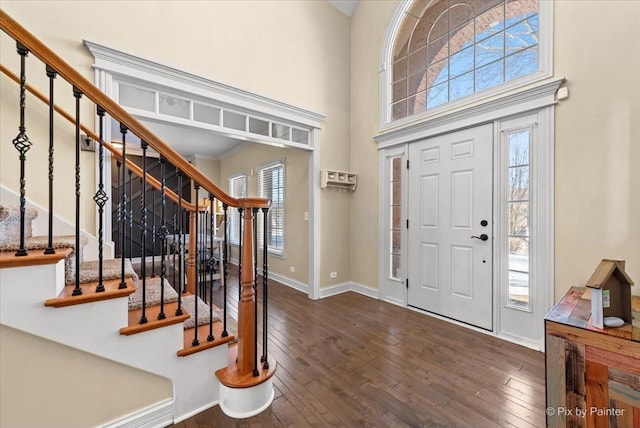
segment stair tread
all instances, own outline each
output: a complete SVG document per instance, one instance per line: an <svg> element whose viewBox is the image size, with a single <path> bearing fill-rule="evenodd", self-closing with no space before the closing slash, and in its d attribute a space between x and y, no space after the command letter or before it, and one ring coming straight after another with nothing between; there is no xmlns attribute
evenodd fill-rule
<svg viewBox="0 0 640 428"><path fill-rule="evenodd" d="M82 291L82 295L73 296L74 285L69 285L65 286L59 295L55 298L49 299L45 301L45 306L53 307L57 308L106 300L123 297L128 297L128 295L134 292L135 288L130 278L126 278L127 288L119 289L120 280L118 279L103 281L105 292L96 292L97 282L84 283L79 286Z"/></svg>
<svg viewBox="0 0 640 428"><path fill-rule="evenodd" d="M272 377L276 371L277 365L276 360L270 355L266 356L269 364L269 369L264 369L260 360L258 363L259 376L254 377L252 373L243 374L239 373L236 361L238 352L237 345L233 345L229 347L228 366L218 370L215 373L221 383L230 388L246 388L256 386L263 383ZM258 353L259 359L261 354L261 350L259 348Z"/></svg>
<svg viewBox="0 0 640 428"><path fill-rule="evenodd" d="M164 304L164 309L165 319L158 320L158 316L161 308L160 305L152 306L145 309L145 315L147 319L146 323L140 325L140 321L142 314L142 308L128 312L128 326L120 329L120 334L125 335L131 335L183 322L187 320L191 315L183 309L183 315L174 315L178 307L177 302Z"/></svg>
<svg viewBox="0 0 640 428"><path fill-rule="evenodd" d="M215 321L212 326L213 328L213 335L215 339L212 342L207 340L209 333L209 324L198 326L198 339L200 343L194 347L192 343L195 333L195 328L184 329L184 348L176 352L178 356L183 357L217 346L234 341L235 341L235 337L229 334L228 336L222 338L223 326L222 321Z"/></svg>
<svg viewBox="0 0 640 428"><path fill-rule="evenodd" d="M11 251L0 251L0 268L21 267L46 264L54 264L68 256L74 250L70 248L58 249L55 254L44 254L44 249L31 251L25 256L15 256L15 250Z"/></svg>
<svg viewBox="0 0 640 428"><path fill-rule="evenodd" d="M52 245L56 250L64 248L75 248L76 238L75 240L75 235L56 235L52 237ZM33 236L25 238L25 248L28 250L44 249L48 247L48 236L41 236ZM5 251L18 250L20 246L19 240L14 240L2 243L0 246L0 250ZM88 242L87 238L81 235L80 243L82 247L86 246Z"/></svg>

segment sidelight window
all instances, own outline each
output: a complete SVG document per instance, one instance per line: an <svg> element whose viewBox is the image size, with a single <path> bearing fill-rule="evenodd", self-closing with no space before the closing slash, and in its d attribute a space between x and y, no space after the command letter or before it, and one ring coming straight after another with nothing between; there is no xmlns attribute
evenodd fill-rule
<svg viewBox="0 0 640 428"><path fill-rule="evenodd" d="M401 232L402 216L402 156L397 156L389 159L390 195L389 217L390 221L389 228L390 233L389 246L389 270L391 279L401 280L402 276Z"/></svg>
<svg viewBox="0 0 640 428"><path fill-rule="evenodd" d="M509 285L508 304L518 307L528 308L530 303L530 235L530 152L531 130L529 128L507 132L508 154L509 158L507 203L508 217L508 277Z"/></svg>

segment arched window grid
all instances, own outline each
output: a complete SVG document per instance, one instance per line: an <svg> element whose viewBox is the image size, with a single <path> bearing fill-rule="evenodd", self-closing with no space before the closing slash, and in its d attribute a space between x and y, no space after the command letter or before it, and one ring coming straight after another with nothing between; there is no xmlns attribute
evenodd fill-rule
<svg viewBox="0 0 640 428"><path fill-rule="evenodd" d="M390 109L388 118L391 122L404 119L482 92L540 73L545 65L540 50L540 25L538 0L454 0L435 2L418 0L405 9L396 32L390 57L389 102Z"/></svg>

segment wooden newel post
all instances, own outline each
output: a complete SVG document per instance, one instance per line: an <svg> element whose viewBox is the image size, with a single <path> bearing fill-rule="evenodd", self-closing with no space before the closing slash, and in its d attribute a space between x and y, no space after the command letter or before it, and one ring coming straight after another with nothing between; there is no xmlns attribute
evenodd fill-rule
<svg viewBox="0 0 640 428"><path fill-rule="evenodd" d="M195 296L196 293L196 241L198 238L196 231L196 211L189 211L189 241L187 269L187 291Z"/></svg>
<svg viewBox="0 0 640 428"><path fill-rule="evenodd" d="M242 266L240 276L240 284L241 290L240 299L238 305L238 359L237 366L240 373L245 374L253 372L256 346L256 340L254 327L256 322L255 315L255 310L256 302L254 290L253 229L253 210L246 208L243 210L242 259Z"/></svg>

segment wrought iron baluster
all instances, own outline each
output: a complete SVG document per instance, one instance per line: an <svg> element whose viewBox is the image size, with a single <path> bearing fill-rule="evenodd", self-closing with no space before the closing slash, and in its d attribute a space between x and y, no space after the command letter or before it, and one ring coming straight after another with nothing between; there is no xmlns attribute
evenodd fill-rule
<svg viewBox="0 0 640 428"><path fill-rule="evenodd" d="M160 304L160 312L158 315L158 321L166 318L164 311L165 302L164 301L164 285L166 277L166 266L165 262L166 254L166 241L168 232L166 224L166 160L164 157L160 157L161 175L161 223L159 232L161 244L161 258L160 262L161 266L160 285L161 283L160 296L161 301Z"/></svg>
<svg viewBox="0 0 640 428"><path fill-rule="evenodd" d="M239 286L238 299L240 302L242 293L241 278L242 278L241 274L242 270L242 248L243 216L243 208L239 207L238 209L239 217L239 224L238 229L239 233L238 252L238 270Z"/></svg>
<svg viewBox="0 0 640 428"><path fill-rule="evenodd" d="M25 243L25 232L26 220L25 216L26 208L26 187L25 170L26 154L32 145L32 143L26 133L25 121L26 99L26 57L28 56L29 50L19 42L17 42L17 51L20 56L21 65L20 78L20 99L19 103L20 109L20 121L18 134L12 142L14 146L19 152L20 166L20 241L19 248L15 254L17 256L24 256L28 255Z"/></svg>
<svg viewBox="0 0 640 428"><path fill-rule="evenodd" d="M151 277L155 277L155 264L156 242L157 231L156 228L156 205L155 192L155 188L151 188L152 196L152 249L153 247L152 256L152 270Z"/></svg>
<svg viewBox="0 0 640 428"><path fill-rule="evenodd" d="M55 113L54 106L54 80L58 73L48 65L46 65L46 73L49 80L49 145L48 168L48 211L48 243L44 253L47 254L54 254L55 250L53 246L53 188L54 166L54 117Z"/></svg>
<svg viewBox="0 0 640 428"><path fill-rule="evenodd" d="M75 122L76 134L75 161L75 247L75 287L72 293L74 296L82 294L82 290L80 287L80 194L81 187L80 180L80 147L81 143L80 128L80 101L83 94L79 89L74 86L73 89L73 94L76 100L76 124Z"/></svg>
<svg viewBox="0 0 640 428"><path fill-rule="evenodd" d="M134 218L133 209L134 195L133 184L134 180L133 175L133 171L128 169L129 189L129 194L131 199L129 205L129 259L131 262L133 255L133 228Z"/></svg>
<svg viewBox="0 0 640 428"><path fill-rule="evenodd" d="M210 211L209 236L209 264L208 268L209 272L209 309L210 313L209 328L209 335L207 339L208 341L212 341L215 339L213 333L213 304L214 266L215 264L213 248L214 244L214 232L215 224L214 218L215 218L213 210L214 208L214 200L213 195L209 192L209 207Z"/></svg>
<svg viewBox="0 0 640 428"><path fill-rule="evenodd" d="M198 235L201 243L200 248L201 271L200 292L202 299L206 301L206 293L207 259L207 236L206 232L207 222L207 215L208 213L205 207L201 214L201 230L199 235Z"/></svg>
<svg viewBox="0 0 640 428"><path fill-rule="evenodd" d="M176 284L176 252L177 222L177 211L180 207L174 208L172 219L172 236L173 236L171 248L174 250L171 256L172 260L172 284L175 290Z"/></svg>
<svg viewBox="0 0 640 428"><path fill-rule="evenodd" d="M179 255L178 274L178 306L175 315L178 316L184 314L181 307L182 301L182 295L184 291L184 275L183 271L184 255L184 247L182 246L183 224L183 216L182 199L183 173L179 169L177 173L178 179L178 223L179 231L177 237L177 251Z"/></svg>
<svg viewBox="0 0 640 428"><path fill-rule="evenodd" d="M181 244L183 257L182 261L183 277L183 286L182 293L186 293L188 285L188 261L186 257L187 247L187 232L191 227L189 223L191 221L190 212L185 209L183 212L183 222L182 226L183 228L183 232L181 236Z"/></svg>
<svg viewBox="0 0 640 428"><path fill-rule="evenodd" d="M122 165L123 165L121 189L121 246L121 281L118 288L121 289L128 288L125 279L125 260L126 254L125 247L126 249L127 205L126 180L126 135L129 129L124 125L120 123L120 130L122 137Z"/></svg>
<svg viewBox="0 0 640 428"><path fill-rule="evenodd" d="M254 339L256 343L254 347L254 363L253 376L255 377L259 376L258 365L258 349L257 345L258 341L258 301L257 278L257 251L258 247L257 234L257 218L258 208L252 208L253 216L253 248L254 270L254 297L255 301L254 310ZM266 240L265 234L263 232L263 240Z"/></svg>
<svg viewBox="0 0 640 428"><path fill-rule="evenodd" d="M97 105L97 114L99 118L99 145L98 149L99 159L99 180L98 189L93 199L98 207L98 219L99 223L98 228L98 262L99 266L98 279L98 285L96 288L96 292L104 292L105 288L103 282L104 239L104 233L103 229L104 225L104 207L108 200L108 197L104 189L104 122L105 110L101 107Z"/></svg>
<svg viewBox="0 0 640 428"><path fill-rule="evenodd" d="M195 195L195 207L196 215L194 216L195 220L195 229L196 236L190 236L190 239L195 239L195 248L194 252L196 256L196 260L195 267L196 271L195 274L196 282L198 277L198 262L197 258L198 252L198 216L199 218L198 194L200 186L196 183L194 183ZM194 338L192 342L192 346L196 346L199 345L198 334L198 284L195 284L194 291L195 289L194 304L194 322L195 320Z"/></svg>
<svg viewBox="0 0 640 428"><path fill-rule="evenodd" d="M228 228L227 226L228 222L227 216L228 212L228 205L223 203L224 221L224 253L220 255L221 259L222 267L223 289L223 328L222 337L228 337L227 324L227 278L228 270L227 272L228 252L228 238L227 234Z"/></svg>
<svg viewBox="0 0 640 428"><path fill-rule="evenodd" d="M268 300L268 265L267 260L268 248L266 234L268 219L267 221L268 208L262 208L263 218L263 354L261 359L264 369L269 369L269 365L267 355L267 328L268 320L267 322Z"/></svg>
<svg viewBox="0 0 640 428"><path fill-rule="evenodd" d="M120 186L121 180L120 180L122 164L120 160L116 160L116 165L117 175L115 187L115 191L112 194L114 198L114 202L116 205L116 220L112 234L112 240L115 244L116 256L121 255L122 251L119 247L120 243L120 234L121 212L121 197Z"/></svg>
<svg viewBox="0 0 640 428"><path fill-rule="evenodd" d="M147 153L148 145L145 141L141 141L142 157L142 171L141 206L141 219L140 223L141 239L141 262L142 302L141 317L139 321L140 324L144 324L148 322L146 315L146 251L147 229L147 213L146 202L147 180Z"/></svg>

